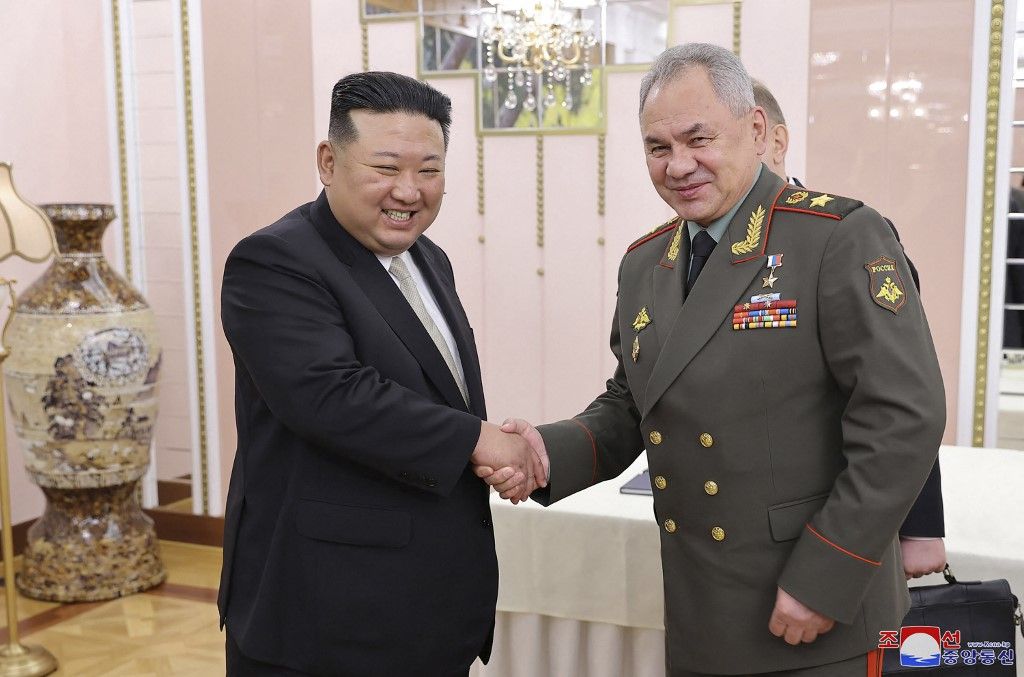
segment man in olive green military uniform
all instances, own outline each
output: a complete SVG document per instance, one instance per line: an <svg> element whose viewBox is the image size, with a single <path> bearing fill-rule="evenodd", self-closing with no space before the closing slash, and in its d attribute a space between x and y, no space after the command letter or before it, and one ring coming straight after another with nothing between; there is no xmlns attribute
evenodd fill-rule
<svg viewBox="0 0 1024 677"><path fill-rule="evenodd" d="M655 514L662 530L667 668L670 677L710 674L864 675L878 673L878 630L898 628L909 605L897 540L898 529L931 469L944 427L943 385L926 320L899 244L879 214L859 201L790 186L761 164L766 128L764 112L754 105L750 79L734 54L713 45L690 44L663 52L641 83L640 120L649 173L659 194L680 216L636 241L623 256L611 345L619 364L604 393L574 419L533 428L520 419L507 424L550 455L550 485L532 497L548 503L620 474L646 446L654 491ZM522 500L534 485L504 468L486 478L507 498Z"/></svg>

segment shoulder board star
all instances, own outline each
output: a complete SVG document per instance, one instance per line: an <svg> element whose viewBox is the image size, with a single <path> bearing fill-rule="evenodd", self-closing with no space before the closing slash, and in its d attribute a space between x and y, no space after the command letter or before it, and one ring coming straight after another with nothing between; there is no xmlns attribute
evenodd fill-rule
<svg viewBox="0 0 1024 677"><path fill-rule="evenodd" d="M812 191L794 186L788 186L779 196L774 205L774 211L796 212L823 216L840 221L864 203L850 198Z"/></svg>
<svg viewBox="0 0 1024 677"><path fill-rule="evenodd" d="M629 252L644 244L665 234L674 230L679 221L679 217L676 217L660 225L629 245L626 252Z"/></svg>

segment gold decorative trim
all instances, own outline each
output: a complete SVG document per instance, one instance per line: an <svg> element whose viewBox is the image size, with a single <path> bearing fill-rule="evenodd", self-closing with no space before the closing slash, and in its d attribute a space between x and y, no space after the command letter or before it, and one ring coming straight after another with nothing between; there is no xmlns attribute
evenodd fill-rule
<svg viewBox="0 0 1024 677"><path fill-rule="evenodd" d="M682 236L686 221L680 221L679 225L676 228L667 253L667 259L673 262L677 260L680 251Z"/></svg>
<svg viewBox="0 0 1024 677"><path fill-rule="evenodd" d="M598 134L598 160L597 165L598 171L597 184L598 194L597 198L598 204L597 210L599 216L605 216L606 196L606 134Z"/></svg>
<svg viewBox="0 0 1024 677"><path fill-rule="evenodd" d="M476 144L477 200L477 209L479 215L485 215L484 172L484 140L482 136L476 135Z"/></svg>
<svg viewBox="0 0 1024 677"><path fill-rule="evenodd" d="M732 244L731 249L732 254L739 255L750 253L759 245L761 236L762 226L766 212L762 205L758 205L757 209L752 212L748 221L748 225L745 239L741 241Z"/></svg>
<svg viewBox="0 0 1024 677"><path fill-rule="evenodd" d="M364 72L369 70L369 51L368 26L364 18L360 25L361 47L361 57L362 69Z"/></svg>
<svg viewBox="0 0 1024 677"><path fill-rule="evenodd" d="M539 133L536 137L536 243L539 248L544 246L544 136Z"/></svg>
<svg viewBox="0 0 1024 677"><path fill-rule="evenodd" d="M742 0L735 0L733 3L733 51L736 56L740 57L741 47L741 29L742 7Z"/></svg>
<svg viewBox="0 0 1024 677"><path fill-rule="evenodd" d="M113 46L115 85L115 103L116 109L119 174L121 198L120 219L121 223L124 270L125 277L131 282L133 274L130 222L127 158L127 144L124 84L122 65L121 34L119 0L111 0L113 31Z"/></svg>
<svg viewBox="0 0 1024 677"><path fill-rule="evenodd" d="M195 137L194 132L191 61L188 0L180 0L180 18L181 28L186 154L188 185L188 205L189 213L194 336L196 360L197 398L198 402L200 473L202 515L210 515L208 464L207 420L205 376L205 359L201 302L201 287L196 179Z"/></svg>
<svg viewBox="0 0 1024 677"><path fill-rule="evenodd" d="M999 118L1004 22L1004 0L992 0L990 19L986 103L986 120L984 150L982 225L982 234L980 246L979 287L976 342L975 391L972 436L972 446L984 446L987 380L989 351L988 347L991 294L991 282L997 150L999 134Z"/></svg>

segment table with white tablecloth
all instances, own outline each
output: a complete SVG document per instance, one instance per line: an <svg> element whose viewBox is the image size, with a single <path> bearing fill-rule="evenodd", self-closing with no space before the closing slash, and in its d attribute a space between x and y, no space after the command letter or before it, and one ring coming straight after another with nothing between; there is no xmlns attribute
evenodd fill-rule
<svg viewBox="0 0 1024 677"><path fill-rule="evenodd" d="M470 675L478 677L664 677L662 572L660 558L660 531L654 519L652 497L620 494L619 487L647 467L645 454L617 479L594 486L546 508L529 501L516 507L492 494L491 503L500 571L498 610L493 657L488 666L475 665ZM943 446L941 453L948 559L961 579L1007 578L1018 596L1024 591L1024 503L1024 451ZM922 578L920 584L941 583L941 576Z"/></svg>

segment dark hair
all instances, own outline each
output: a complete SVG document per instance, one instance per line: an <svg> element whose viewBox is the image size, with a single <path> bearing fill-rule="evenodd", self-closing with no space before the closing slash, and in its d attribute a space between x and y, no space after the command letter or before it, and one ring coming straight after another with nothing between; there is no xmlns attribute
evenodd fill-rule
<svg viewBox="0 0 1024 677"><path fill-rule="evenodd" d="M764 109L768 121L771 127L778 124L786 125L786 123L783 113L779 104L774 96L764 83L756 79L752 81L753 87L754 98L757 105Z"/></svg>
<svg viewBox="0 0 1024 677"><path fill-rule="evenodd" d="M351 74L342 78L335 84L332 94L329 133L330 140L336 144L343 145L357 138L357 132L350 115L351 110L366 110L378 113L393 113L398 112L422 115L439 123L443 133L445 149L448 144L451 119L451 101L446 95L427 84L407 76L392 72L369 71Z"/></svg>

